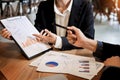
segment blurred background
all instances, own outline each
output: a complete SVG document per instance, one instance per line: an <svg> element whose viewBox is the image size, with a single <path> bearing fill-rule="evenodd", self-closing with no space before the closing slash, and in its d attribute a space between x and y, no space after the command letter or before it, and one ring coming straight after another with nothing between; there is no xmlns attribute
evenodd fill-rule
<svg viewBox="0 0 120 80"><path fill-rule="evenodd" d="M95 39L98 40L99 40L107 42L116 44L120 44L120 0L90 0L92 4L94 17L95 26L94 24L95 30ZM36 17L36 13L38 8L38 4L39 5L41 1L46 1L44 0L0 0L0 19L3 19L11 17L23 15L27 16L33 25L34 25L34 21ZM0 36L0 41L3 42L12 42L14 41L7 40ZM0 29L4 28L1 25L0 24Z"/></svg>

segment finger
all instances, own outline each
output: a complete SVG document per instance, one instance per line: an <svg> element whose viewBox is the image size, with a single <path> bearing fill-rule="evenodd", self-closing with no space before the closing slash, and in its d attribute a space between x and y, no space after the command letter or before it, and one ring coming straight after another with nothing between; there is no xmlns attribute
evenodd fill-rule
<svg viewBox="0 0 120 80"><path fill-rule="evenodd" d="M2 33L2 36L6 38L9 38L11 35L12 34L8 31L4 30Z"/></svg>
<svg viewBox="0 0 120 80"><path fill-rule="evenodd" d="M9 33L9 31L5 28L6 29L2 29L1 33L3 34L4 33Z"/></svg>
<svg viewBox="0 0 120 80"><path fill-rule="evenodd" d="M44 43L48 43L49 41L49 39L47 38L43 38L42 42Z"/></svg>
<svg viewBox="0 0 120 80"><path fill-rule="evenodd" d="M57 35L46 29L45 28L45 32L47 33L47 36L51 37L50 36L54 38L58 37L57 36Z"/></svg>
<svg viewBox="0 0 120 80"><path fill-rule="evenodd" d="M43 42L43 38L40 38L36 37L36 40L39 42Z"/></svg>
<svg viewBox="0 0 120 80"><path fill-rule="evenodd" d="M36 37L36 39L39 43L40 39L40 38Z"/></svg>
<svg viewBox="0 0 120 80"><path fill-rule="evenodd" d="M2 32L7 31L8 31L5 27L3 30L2 28Z"/></svg>
<svg viewBox="0 0 120 80"><path fill-rule="evenodd" d="M41 41L43 40L43 36L40 34L31 34L36 37L36 40L40 42Z"/></svg>
<svg viewBox="0 0 120 80"><path fill-rule="evenodd" d="M41 35L46 36L49 34L45 32Z"/></svg>
<svg viewBox="0 0 120 80"><path fill-rule="evenodd" d="M9 33L7 37L8 39L12 40L11 33Z"/></svg>
<svg viewBox="0 0 120 80"><path fill-rule="evenodd" d="M69 30L68 33L70 35L72 35L73 34L71 30Z"/></svg>
<svg viewBox="0 0 120 80"><path fill-rule="evenodd" d="M36 37L41 38L43 36L40 34L31 34Z"/></svg>
<svg viewBox="0 0 120 80"><path fill-rule="evenodd" d="M73 39L76 40L77 38L77 36L76 35L72 35Z"/></svg>
<svg viewBox="0 0 120 80"><path fill-rule="evenodd" d="M80 29L79 29L74 26L70 26L72 27L67 27L69 31L70 29L73 33L74 34L78 33Z"/></svg>
<svg viewBox="0 0 120 80"><path fill-rule="evenodd" d="M47 43L51 40L51 37L49 36L43 36L43 41Z"/></svg>
<svg viewBox="0 0 120 80"><path fill-rule="evenodd" d="M42 36L45 32L45 30L42 30L40 33Z"/></svg>
<svg viewBox="0 0 120 80"><path fill-rule="evenodd" d="M49 35L53 34L49 31L50 30L45 29L45 33L47 33Z"/></svg>
<svg viewBox="0 0 120 80"><path fill-rule="evenodd" d="M73 45L74 41L70 39L69 38L69 43Z"/></svg>
<svg viewBox="0 0 120 80"><path fill-rule="evenodd" d="M7 31L8 33L7 29L3 29L1 32L2 35L6 33Z"/></svg>
<svg viewBox="0 0 120 80"><path fill-rule="evenodd" d="M70 30L74 30L74 27L72 25L71 27L67 27L69 31Z"/></svg>
<svg viewBox="0 0 120 80"><path fill-rule="evenodd" d="M78 37L76 35L71 32L73 31L68 31L68 35L67 36L71 38L76 39Z"/></svg>
<svg viewBox="0 0 120 80"><path fill-rule="evenodd" d="M57 35L46 29L45 28L45 33L49 34L46 36L49 38L49 42L54 44L56 41Z"/></svg>

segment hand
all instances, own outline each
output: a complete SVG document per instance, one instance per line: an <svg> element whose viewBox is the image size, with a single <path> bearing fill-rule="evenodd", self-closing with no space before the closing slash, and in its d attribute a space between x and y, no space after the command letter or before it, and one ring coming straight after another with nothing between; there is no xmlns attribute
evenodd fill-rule
<svg viewBox="0 0 120 80"><path fill-rule="evenodd" d="M120 67L120 57L118 56L112 56L114 57L109 58L105 61L104 62L105 66L113 66Z"/></svg>
<svg viewBox="0 0 120 80"><path fill-rule="evenodd" d="M71 30L68 30L67 33L67 38L69 42L70 43L74 45L75 41L76 43L77 37L75 34L73 34Z"/></svg>
<svg viewBox="0 0 120 80"><path fill-rule="evenodd" d="M38 41L46 43L50 43L55 44L57 36L57 35L51 32L46 29L44 30L43 30L39 33L41 34L32 34L36 37L37 41Z"/></svg>
<svg viewBox="0 0 120 80"><path fill-rule="evenodd" d="M5 28L1 30L1 36L10 40L12 40L11 35L11 33Z"/></svg>
<svg viewBox="0 0 120 80"><path fill-rule="evenodd" d="M80 29L77 28L73 26L72 27L68 27L67 36L67 38L69 42L70 43L75 46L79 47L83 47L81 46L85 44L82 43L87 39L84 35L80 30ZM74 32L75 33L72 32L73 30Z"/></svg>

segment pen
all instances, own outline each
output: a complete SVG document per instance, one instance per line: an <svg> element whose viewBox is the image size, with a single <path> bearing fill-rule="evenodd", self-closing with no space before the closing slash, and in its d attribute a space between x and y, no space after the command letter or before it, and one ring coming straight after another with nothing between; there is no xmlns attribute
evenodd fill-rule
<svg viewBox="0 0 120 80"><path fill-rule="evenodd" d="M71 29L69 29L67 27L54 23L53 24L53 25L64 29L69 30ZM75 32L71 30L73 32L71 33L75 34Z"/></svg>
<svg viewBox="0 0 120 80"><path fill-rule="evenodd" d="M70 30L66 27L55 23L52 24L54 25L61 28L68 30Z"/></svg>
<svg viewBox="0 0 120 80"><path fill-rule="evenodd" d="M62 28L67 30L71 30L69 29L67 27L54 23L52 23L52 25ZM81 47L76 47L76 49L84 49ZM74 34L76 33L72 30L71 29L72 33Z"/></svg>

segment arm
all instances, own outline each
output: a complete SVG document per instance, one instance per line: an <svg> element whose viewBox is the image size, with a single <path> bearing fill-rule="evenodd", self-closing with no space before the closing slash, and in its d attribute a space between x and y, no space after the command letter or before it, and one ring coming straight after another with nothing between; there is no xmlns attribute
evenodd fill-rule
<svg viewBox="0 0 120 80"><path fill-rule="evenodd" d="M73 27L71 27L67 28L71 30L68 30L68 34L67 38L69 42L70 43L75 46L80 47L86 48L94 52L94 54L93 55L97 57L102 59L103 60L104 60L110 57L115 56L120 56L120 45L111 44L109 43L101 42L87 38L80 30L80 29ZM75 33L74 35L72 32L73 30Z"/></svg>
<svg viewBox="0 0 120 80"><path fill-rule="evenodd" d="M110 43L106 43L106 42L100 42L98 41L99 44L98 45L99 47L97 48L98 50L95 51L95 53L93 55L101 59L101 60L103 60L103 61L106 60L108 58L112 57L112 56L120 56L120 45L117 45L117 44L110 44ZM102 46L100 46L102 44ZM102 43L100 44L100 43Z"/></svg>
<svg viewBox="0 0 120 80"><path fill-rule="evenodd" d="M80 29L84 34L86 36L89 38L94 39L94 23L93 12L91 3L87 0L75 0L73 5L69 21L68 26L74 26ZM67 37L62 37L62 49L76 49L77 47L70 45L66 38Z"/></svg>
<svg viewBox="0 0 120 80"><path fill-rule="evenodd" d="M90 50L94 52L96 51L97 45L97 41L95 40L90 39L85 36L80 30L80 29L73 27L68 27L69 31L68 29L68 34L67 38L69 42L70 43L77 47L82 47ZM73 30L75 33L74 35L72 32Z"/></svg>

